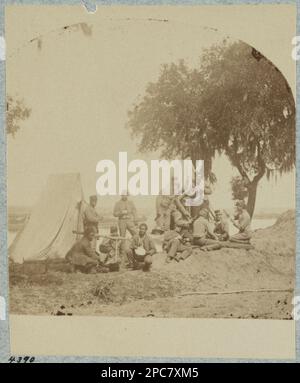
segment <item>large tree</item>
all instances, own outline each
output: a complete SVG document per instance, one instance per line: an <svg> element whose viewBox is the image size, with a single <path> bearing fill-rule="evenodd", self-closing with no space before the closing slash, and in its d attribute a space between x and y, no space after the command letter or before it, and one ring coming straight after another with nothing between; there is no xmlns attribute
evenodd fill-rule
<svg viewBox="0 0 300 383"><path fill-rule="evenodd" d="M178 64L172 63L168 65L163 65L158 81L154 83L149 83L146 89L145 95L141 101L135 105L132 110L128 112L129 120L128 125L134 137L138 138L138 147L141 152L154 151L160 150L161 157L168 159L175 158L185 159L190 158L194 163L198 159L203 159L205 162L205 176L213 181L214 176L211 170L211 165L216 149L216 137L211 128L206 118L201 106L201 101L204 85L196 70L190 70L182 59Z"/></svg>
<svg viewBox="0 0 300 383"><path fill-rule="evenodd" d="M291 171L295 163L295 105L292 92L286 80L279 70L266 58L247 44L240 42L230 44L224 44L218 47L217 53L212 49L206 51L202 58L201 75L207 79L202 104L205 109L208 119L215 130L220 133L220 147L238 170L248 191L247 210L252 217L254 211L258 184L264 175L268 177L277 172L282 173Z"/></svg>
<svg viewBox="0 0 300 383"><path fill-rule="evenodd" d="M204 51L199 68L189 69L183 61L163 66L157 82L148 84L144 98L129 112L128 125L134 137L139 139L138 145L141 152L160 150L163 157L172 158L178 156L182 158L205 159L205 175L208 179L212 174L212 160L216 152L225 153L231 162L238 170L248 191L247 209L252 217L254 210L258 183L265 174L268 176L277 171L281 173L291 171L295 162L295 105L291 90L282 74L274 65L258 52L245 43L239 42L229 43L225 41Z"/></svg>

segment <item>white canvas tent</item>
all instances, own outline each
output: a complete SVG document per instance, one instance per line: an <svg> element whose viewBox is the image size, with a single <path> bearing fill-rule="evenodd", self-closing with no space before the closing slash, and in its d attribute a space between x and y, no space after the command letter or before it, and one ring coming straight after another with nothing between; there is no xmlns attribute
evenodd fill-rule
<svg viewBox="0 0 300 383"><path fill-rule="evenodd" d="M82 211L84 203L82 187L79 174L56 174L49 176L45 189L41 194L40 199L34 207L28 221L25 226L18 234L9 249L9 256L15 263L23 263L24 261L41 260L52 258L63 258L74 242L78 238L72 231L74 230L79 231L83 231L82 216Z"/></svg>

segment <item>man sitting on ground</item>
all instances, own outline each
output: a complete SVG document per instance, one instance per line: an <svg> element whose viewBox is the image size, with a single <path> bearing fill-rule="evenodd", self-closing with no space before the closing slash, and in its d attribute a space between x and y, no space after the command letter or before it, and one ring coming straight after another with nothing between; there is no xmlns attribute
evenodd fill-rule
<svg viewBox="0 0 300 383"><path fill-rule="evenodd" d="M215 225L214 232L220 241L227 241L229 238L229 225L228 221L224 216L220 210L215 210Z"/></svg>
<svg viewBox="0 0 300 383"><path fill-rule="evenodd" d="M95 238L96 232L95 227L91 226L86 228L85 229L84 234L82 238L73 245L66 255L66 259L71 265L71 271L74 272L77 270L87 273L93 273L97 272L97 267L99 263L99 259L95 250L93 249L91 244Z"/></svg>
<svg viewBox="0 0 300 383"><path fill-rule="evenodd" d="M192 254L192 238L193 240L192 234L185 230L181 234L175 230L174 231L170 231L166 234L164 239L163 248L167 253L167 257L166 262L168 263L172 261L173 259L178 262L187 258ZM179 228L176 230L180 230Z"/></svg>
<svg viewBox="0 0 300 383"><path fill-rule="evenodd" d="M119 257L121 245L121 241L118 237L118 228L115 226L111 226L110 231L110 237L104 237L99 247L100 252L106 255L103 261L103 265L109 269L109 271L118 271L120 267L120 257ZM113 238L116 237L116 239Z"/></svg>
<svg viewBox="0 0 300 383"><path fill-rule="evenodd" d="M219 249L221 248L221 245L216 234L213 231L210 225L209 220L209 209L201 209L199 213L199 217L194 221L193 228L193 244L201 247L201 250L207 251Z"/></svg>
<svg viewBox="0 0 300 383"><path fill-rule="evenodd" d="M230 241L243 244L248 244L250 243L251 235L251 219L249 213L247 212L245 202L242 200L238 200L236 203L236 214L234 218L235 218L233 222L234 226L239 229L239 232L229 238Z"/></svg>
<svg viewBox="0 0 300 383"><path fill-rule="evenodd" d="M132 237L129 249L127 251L127 255L130 267L134 269L142 269L143 271L147 271L150 269L152 262L152 257L156 252L156 248L154 243L151 237L147 235L148 226L144 223L139 224L139 232Z"/></svg>

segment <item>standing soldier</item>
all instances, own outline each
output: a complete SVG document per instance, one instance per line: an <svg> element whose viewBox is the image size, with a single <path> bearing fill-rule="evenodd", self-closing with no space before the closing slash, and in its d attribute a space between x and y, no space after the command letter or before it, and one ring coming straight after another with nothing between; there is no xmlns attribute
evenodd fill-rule
<svg viewBox="0 0 300 383"><path fill-rule="evenodd" d="M136 208L133 202L128 199L128 193L123 193L120 200L114 205L113 215L118 218L119 233L121 237L125 237L128 230L132 236L137 232L135 227L137 219Z"/></svg>
<svg viewBox="0 0 300 383"><path fill-rule="evenodd" d="M173 196L161 195L157 195L156 202L156 216L155 220L156 222L156 226L155 230L157 230L163 232L170 230L171 218L172 211L175 209L174 200Z"/></svg>
<svg viewBox="0 0 300 383"><path fill-rule="evenodd" d="M102 219L100 215L97 213L96 208L97 203L98 199L97 200L97 195L91 195L89 199L89 205L88 205L83 213L83 221L84 229L88 228L89 227L93 227L95 231L96 235L98 232L98 224L101 219ZM96 238L95 236L91 244L91 245L94 250L96 249Z"/></svg>

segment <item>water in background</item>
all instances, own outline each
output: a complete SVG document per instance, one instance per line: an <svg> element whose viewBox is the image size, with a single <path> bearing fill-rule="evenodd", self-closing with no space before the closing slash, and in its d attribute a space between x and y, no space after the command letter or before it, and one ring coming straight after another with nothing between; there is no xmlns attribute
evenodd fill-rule
<svg viewBox="0 0 300 383"><path fill-rule="evenodd" d="M271 226L275 223L277 219L275 218L273 219L253 219L251 223L251 228L252 230L261 229ZM236 234L237 230L229 220L229 225L230 235Z"/></svg>

